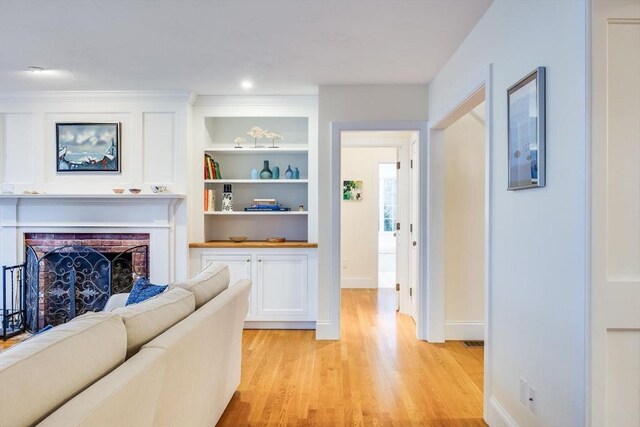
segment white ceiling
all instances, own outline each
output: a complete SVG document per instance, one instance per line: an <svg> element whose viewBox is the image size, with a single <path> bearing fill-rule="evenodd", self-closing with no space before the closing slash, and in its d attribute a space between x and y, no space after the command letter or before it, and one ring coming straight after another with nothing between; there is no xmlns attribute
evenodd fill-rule
<svg viewBox="0 0 640 427"><path fill-rule="evenodd" d="M318 85L335 84L426 84L433 78L490 5L491 0L238 0L234 1L122 0L43 0L0 0L0 90L191 90L199 94L232 94L247 93L238 86L241 79L250 78L256 82L251 94L316 94ZM50 70L38 76L24 70L32 64Z"/></svg>

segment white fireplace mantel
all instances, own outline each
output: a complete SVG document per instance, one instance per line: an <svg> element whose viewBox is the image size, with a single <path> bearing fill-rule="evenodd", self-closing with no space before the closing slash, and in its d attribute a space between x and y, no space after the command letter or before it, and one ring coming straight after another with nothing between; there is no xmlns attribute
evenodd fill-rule
<svg viewBox="0 0 640 427"><path fill-rule="evenodd" d="M150 242L150 279L159 283L167 283L184 276L182 263L186 272L187 250L184 246L183 238L175 236L177 227L183 229L186 216L185 195L160 192L159 194L0 194L0 265L11 265L23 262L24 254L24 233L148 233Z"/></svg>

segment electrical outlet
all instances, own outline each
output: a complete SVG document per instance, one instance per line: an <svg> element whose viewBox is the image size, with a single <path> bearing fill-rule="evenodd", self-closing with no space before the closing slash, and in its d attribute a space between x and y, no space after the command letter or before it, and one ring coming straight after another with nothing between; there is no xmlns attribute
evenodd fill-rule
<svg viewBox="0 0 640 427"><path fill-rule="evenodd" d="M523 378L520 378L520 400L523 405L528 406L528 391L529 389L527 381Z"/></svg>
<svg viewBox="0 0 640 427"><path fill-rule="evenodd" d="M537 413L537 393L535 388L530 385L528 387L528 406L529 408L534 414Z"/></svg>

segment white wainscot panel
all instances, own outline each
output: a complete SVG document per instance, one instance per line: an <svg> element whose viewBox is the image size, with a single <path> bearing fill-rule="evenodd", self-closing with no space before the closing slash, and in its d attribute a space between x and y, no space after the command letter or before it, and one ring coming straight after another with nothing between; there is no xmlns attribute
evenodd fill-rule
<svg viewBox="0 0 640 427"><path fill-rule="evenodd" d="M175 144L176 140L175 127L175 113L166 112L168 113L143 113L144 165L144 171L143 180L149 184L172 184L176 182L175 167Z"/></svg>
<svg viewBox="0 0 640 427"><path fill-rule="evenodd" d="M607 334L606 359L606 426L640 426L640 329L634 330L609 330Z"/></svg>
<svg viewBox="0 0 640 427"><path fill-rule="evenodd" d="M640 91L640 81L637 77L637 71L640 67L640 55L629 55L632 41L640 39L640 25L614 24L608 26L608 48L609 52L608 83L609 94L608 98L607 157L607 275L610 280L623 281L640 281L640 199L640 169L638 165L640 158L640 145L639 141L640 129L640 101L637 95Z"/></svg>
<svg viewBox="0 0 640 427"><path fill-rule="evenodd" d="M34 139L34 114L18 114L6 113L2 115L2 134L0 137L2 140L2 164L0 181L13 184L33 183L35 176L34 172L36 167L41 167L42 158L42 154L40 150L35 150L33 145Z"/></svg>

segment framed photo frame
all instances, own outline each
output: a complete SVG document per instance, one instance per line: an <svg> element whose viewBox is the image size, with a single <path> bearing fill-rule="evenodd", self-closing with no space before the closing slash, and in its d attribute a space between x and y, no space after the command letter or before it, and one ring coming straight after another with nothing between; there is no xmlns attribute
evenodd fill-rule
<svg viewBox="0 0 640 427"><path fill-rule="evenodd" d="M117 122L111 123L56 123L56 170L60 173L88 172L103 173L119 173L121 164L120 147L121 124Z"/></svg>
<svg viewBox="0 0 640 427"><path fill-rule="evenodd" d="M507 90L508 118L508 190L516 190L541 187L545 187L545 141L546 123L545 100L545 67L538 67Z"/></svg>

